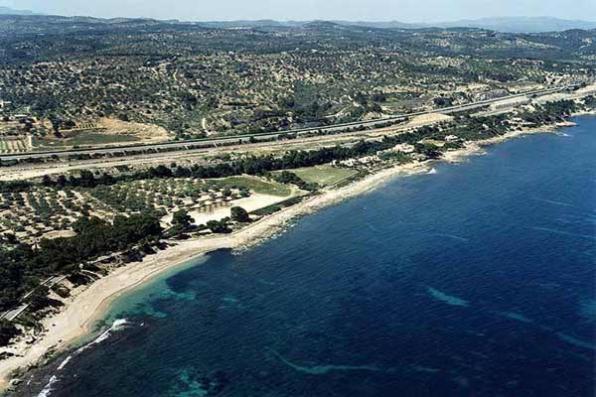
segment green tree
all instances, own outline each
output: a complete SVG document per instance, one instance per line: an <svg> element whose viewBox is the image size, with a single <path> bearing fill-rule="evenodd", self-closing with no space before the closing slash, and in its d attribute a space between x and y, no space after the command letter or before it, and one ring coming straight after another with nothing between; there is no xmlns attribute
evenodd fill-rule
<svg viewBox="0 0 596 397"><path fill-rule="evenodd" d="M20 332L12 323L4 319L0 319L0 346L7 346L11 339L20 334Z"/></svg>
<svg viewBox="0 0 596 397"><path fill-rule="evenodd" d="M194 220L188 213L186 209L180 209L173 214L173 218L172 223L173 227L180 230L185 230L189 228L194 221Z"/></svg>
<svg viewBox="0 0 596 397"><path fill-rule="evenodd" d="M232 232L228 225L226 219L220 220L222 221L211 220L206 223L206 227L212 231L214 233L222 233L224 234Z"/></svg>
<svg viewBox="0 0 596 397"><path fill-rule="evenodd" d="M244 208L236 206L231 208L231 216L232 220L239 222L245 223L246 222L250 222L250 217L248 213Z"/></svg>
<svg viewBox="0 0 596 397"><path fill-rule="evenodd" d="M51 300L48 297L49 292L49 288L45 286L38 286L35 290L28 298L29 308L34 312L45 308L51 304Z"/></svg>

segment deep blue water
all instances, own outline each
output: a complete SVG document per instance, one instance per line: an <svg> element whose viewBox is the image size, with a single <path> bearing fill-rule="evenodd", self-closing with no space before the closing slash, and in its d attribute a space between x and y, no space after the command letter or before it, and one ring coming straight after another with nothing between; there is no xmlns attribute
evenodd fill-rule
<svg viewBox="0 0 596 397"><path fill-rule="evenodd" d="M595 388L596 248L596 118L578 118L580 126L561 131L569 136L544 134L513 140L489 149L489 153L459 165L437 164L437 174L395 179L378 190L301 219L287 233L239 255L218 251L198 266L190 266L120 300L109 318L127 318L128 324L105 340L76 355L58 372L51 396L536 396L593 396Z"/></svg>

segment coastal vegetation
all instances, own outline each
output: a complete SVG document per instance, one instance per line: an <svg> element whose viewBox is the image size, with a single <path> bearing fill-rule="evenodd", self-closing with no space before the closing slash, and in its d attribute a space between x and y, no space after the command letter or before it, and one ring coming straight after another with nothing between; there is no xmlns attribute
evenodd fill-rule
<svg viewBox="0 0 596 397"><path fill-rule="evenodd" d="M85 261L102 255L106 255L128 249L139 243L152 244L160 238L162 231L158 218L148 214L126 216L118 216L110 223L95 217L86 218L82 217L71 226L76 233L73 237L65 237L53 239L42 239L36 247L21 243L17 243L9 249L0 250L0 289L2 293L0 297L0 310L13 309L20 301L21 296L30 289L36 287L39 282L57 274L70 274L76 277L83 268L79 266Z"/></svg>

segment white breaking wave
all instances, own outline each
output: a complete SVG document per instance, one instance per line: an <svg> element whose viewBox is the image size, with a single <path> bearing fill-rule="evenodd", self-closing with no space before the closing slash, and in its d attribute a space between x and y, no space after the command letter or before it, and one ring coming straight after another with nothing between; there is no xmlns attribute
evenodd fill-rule
<svg viewBox="0 0 596 397"><path fill-rule="evenodd" d="M83 346L76 351L76 353L80 353L84 351L90 347L97 344L101 343L109 338L112 333L120 330L124 328L128 322L126 319L118 319L114 321L111 327L98 336L96 339L86 345Z"/></svg>
<svg viewBox="0 0 596 397"><path fill-rule="evenodd" d="M57 370L61 370L69 363L72 358L72 357L70 354L66 359L62 361L62 362L57 368Z"/></svg>
<svg viewBox="0 0 596 397"><path fill-rule="evenodd" d="M52 376L49 381L47 385L42 390L38 395L37 397L49 397L52 391L52 386L59 380L56 376Z"/></svg>
<svg viewBox="0 0 596 397"><path fill-rule="evenodd" d="M437 174L438 171L434 168L430 169L432 170L429 170L427 174Z"/></svg>
<svg viewBox="0 0 596 397"><path fill-rule="evenodd" d="M94 345L98 344L108 339L113 332L121 330L129 323L126 319L116 319L110 328L105 331L94 340L86 345L82 346L81 348L77 349L75 353L78 354L84 351L90 347ZM59 381L58 377L54 375L50 379L47 385L40 392L37 397L49 397L51 394L53 385L54 385ZM58 371L64 369L67 364L72 360L73 356L69 355L66 359L63 360L57 368Z"/></svg>

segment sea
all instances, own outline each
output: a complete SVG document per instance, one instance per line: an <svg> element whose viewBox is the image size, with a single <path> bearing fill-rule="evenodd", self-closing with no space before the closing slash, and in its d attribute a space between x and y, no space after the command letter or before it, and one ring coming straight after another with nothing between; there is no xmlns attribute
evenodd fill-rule
<svg viewBox="0 0 596 397"><path fill-rule="evenodd" d="M574 119L579 125L552 133L526 136L487 148L487 153L456 164L436 163L429 174L395 178L373 191L297 220L284 234L243 252L219 251L193 261L120 298L98 326L98 332L81 347L57 357L53 364L35 373L21 393L40 397L173 396L256 396L261 397L295 396L569 396L595 396L596 338L596 117L585 116Z"/></svg>

